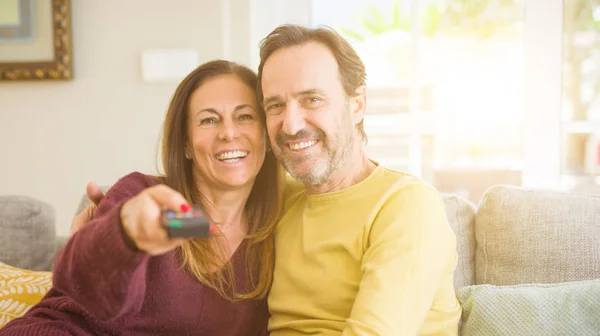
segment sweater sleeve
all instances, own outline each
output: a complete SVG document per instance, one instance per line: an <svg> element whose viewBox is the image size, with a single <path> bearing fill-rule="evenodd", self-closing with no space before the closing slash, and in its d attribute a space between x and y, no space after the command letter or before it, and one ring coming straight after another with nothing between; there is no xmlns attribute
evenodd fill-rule
<svg viewBox="0 0 600 336"><path fill-rule="evenodd" d="M145 283L146 269L150 256L142 252L132 250L126 245L120 219L120 210L124 202L133 197L152 184L152 178L136 172L123 177L108 191L97 208L94 219L88 223L73 235L65 246L57 255L53 272L53 286L81 306L91 315L100 320L109 321L124 315L137 313L141 308L146 288Z"/></svg>
<svg viewBox="0 0 600 336"><path fill-rule="evenodd" d="M442 312L430 322L437 326L425 326L426 318L441 287L445 293L442 295L454 311L457 305L452 282L453 262L455 258L455 236L447 221L444 205L438 193L427 185L416 184L406 186L391 196L380 210L368 233L368 242L361 266L362 276L357 297L342 335L416 335L428 329L438 330L436 335L456 335L458 323L453 312Z"/></svg>

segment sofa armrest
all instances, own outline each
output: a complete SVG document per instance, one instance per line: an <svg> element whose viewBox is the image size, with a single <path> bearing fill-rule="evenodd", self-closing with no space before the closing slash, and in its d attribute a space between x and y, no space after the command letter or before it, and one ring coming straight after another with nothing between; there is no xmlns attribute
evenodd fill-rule
<svg viewBox="0 0 600 336"><path fill-rule="evenodd" d="M26 196L10 195L8 196L0 196L0 261L9 265L20 268L38 271L46 271L50 270L56 251L55 238L55 220L56 216L54 208L50 204Z"/></svg>

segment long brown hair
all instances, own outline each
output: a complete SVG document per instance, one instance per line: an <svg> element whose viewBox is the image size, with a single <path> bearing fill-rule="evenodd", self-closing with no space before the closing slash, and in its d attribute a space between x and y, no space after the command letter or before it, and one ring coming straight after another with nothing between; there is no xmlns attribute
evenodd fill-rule
<svg viewBox="0 0 600 336"><path fill-rule="evenodd" d="M214 289L223 296L232 300L251 298L264 298L268 292L272 283L274 263L274 232L278 218L283 175L281 169L272 152L268 151L265 156L265 160L257 176L252 190L245 207L246 214L249 222L248 227L246 250L246 260L247 278L250 279L251 289L243 293L236 291L232 264L219 259L219 254L211 246L208 241L200 239L187 241L180 248L182 263L200 282ZM208 79L221 75L234 74L254 92L257 86L257 74L245 66L223 60L218 60L205 63L194 70L179 84L171 100L163 127L162 150L162 160L164 172L163 182L180 193L193 204L202 204L205 200L197 189L193 174L193 161L185 158L185 149L188 142L188 117L190 95ZM266 127L264 112L257 100L263 126Z"/></svg>
<svg viewBox="0 0 600 336"><path fill-rule="evenodd" d="M337 61L340 78L342 84L345 92L348 97L356 96L356 91L360 86L364 86L366 82L366 72L365 67L361 59L351 45L340 35L330 27L324 26L317 28L311 28L293 24L282 24L275 29L260 42L260 62L258 70L258 78L257 97L261 103L264 99L261 85L263 68L268 58L275 52L281 49L305 44L309 42L317 42L326 46L332 53ZM364 123L362 120L357 126L357 130L365 142L367 141L367 136L364 130Z"/></svg>

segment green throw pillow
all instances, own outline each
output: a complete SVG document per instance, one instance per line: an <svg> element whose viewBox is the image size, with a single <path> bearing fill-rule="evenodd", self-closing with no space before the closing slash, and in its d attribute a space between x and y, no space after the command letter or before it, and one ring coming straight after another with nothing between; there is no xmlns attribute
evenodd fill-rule
<svg viewBox="0 0 600 336"><path fill-rule="evenodd" d="M477 285L464 287L458 291L457 297L463 309L461 335L483 335L488 336L503 335L535 336L542 335L546 336L557 335L600 336L600 279L584 281L553 284L530 284L510 286Z"/></svg>

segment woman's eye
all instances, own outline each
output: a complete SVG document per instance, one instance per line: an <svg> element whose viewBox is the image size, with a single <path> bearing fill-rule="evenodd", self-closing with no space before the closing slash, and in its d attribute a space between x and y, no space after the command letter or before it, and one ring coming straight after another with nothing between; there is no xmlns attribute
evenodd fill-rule
<svg viewBox="0 0 600 336"><path fill-rule="evenodd" d="M200 125L207 125L216 124L217 122L216 118L212 117L211 118L207 118L203 119L200 121Z"/></svg>
<svg viewBox="0 0 600 336"><path fill-rule="evenodd" d="M248 114L244 114L244 115L239 116L239 120L244 121L251 121L255 119L253 115Z"/></svg>

